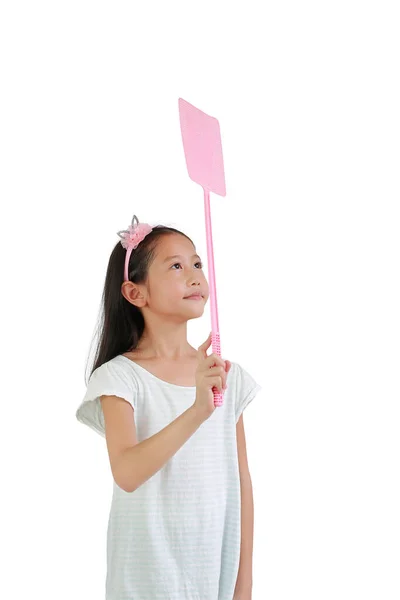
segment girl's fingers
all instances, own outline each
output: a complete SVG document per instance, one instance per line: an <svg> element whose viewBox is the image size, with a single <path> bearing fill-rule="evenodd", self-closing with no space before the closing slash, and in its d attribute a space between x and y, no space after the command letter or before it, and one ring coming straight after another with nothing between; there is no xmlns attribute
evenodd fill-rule
<svg viewBox="0 0 400 600"><path fill-rule="evenodd" d="M198 348L198 352L202 358L207 358L207 352L206 352L208 348L211 344L211 338L212 334L211 331L208 337Z"/></svg>

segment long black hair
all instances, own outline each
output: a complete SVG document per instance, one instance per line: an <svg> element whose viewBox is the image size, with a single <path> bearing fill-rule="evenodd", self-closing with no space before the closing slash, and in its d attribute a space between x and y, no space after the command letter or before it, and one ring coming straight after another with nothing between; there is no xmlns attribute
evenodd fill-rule
<svg viewBox="0 0 400 600"><path fill-rule="evenodd" d="M121 287L124 280L124 267L126 250L119 241L115 246L110 256L107 269L101 303L100 314L97 327L98 340L93 364L90 374L104 363L118 355L136 348L143 333L145 325L144 318L140 309L129 302L122 294ZM185 236L194 246L192 241L186 234L172 227L158 225L142 240L136 249L132 251L129 261L128 270L128 280L138 284L143 284L147 282L149 268L153 260L158 241L163 235L178 234ZM85 379L86 386L89 381Z"/></svg>

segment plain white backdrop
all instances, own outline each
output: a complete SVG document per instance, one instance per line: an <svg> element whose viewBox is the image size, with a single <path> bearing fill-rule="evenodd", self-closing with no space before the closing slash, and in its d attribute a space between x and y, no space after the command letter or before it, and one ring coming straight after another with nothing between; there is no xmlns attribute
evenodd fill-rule
<svg viewBox="0 0 400 600"><path fill-rule="evenodd" d="M0 112L2 321L1 532L2 559L1 596L10 600L37 596L44 600L101 600L104 596L106 533L112 486L105 440L75 419L75 411L85 392L85 368L98 314L109 254L135 212L141 221L171 225L190 235L207 266L202 190L187 175L179 127L178 100L180 96L220 121L224 155L227 197L211 196L211 204L222 356L241 363L264 388L243 413L255 504L253 600L311 600L398 599L400 595L399 374L400 343L399 226L400 91L399 80L399 24L396 2L317 1L171 2L4 1L0 10ZM211 331L209 304L202 318L188 323L189 341L198 347Z"/></svg>

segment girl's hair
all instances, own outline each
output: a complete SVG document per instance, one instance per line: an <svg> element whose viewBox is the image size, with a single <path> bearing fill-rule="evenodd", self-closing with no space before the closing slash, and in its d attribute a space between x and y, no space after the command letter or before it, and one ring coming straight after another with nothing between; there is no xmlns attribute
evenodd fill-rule
<svg viewBox="0 0 400 600"><path fill-rule="evenodd" d="M126 299L122 294L121 287L124 280L124 267L126 250L119 241L111 253L107 269L101 303L101 312L97 330L100 334L98 339L94 361L90 374L104 363L118 355L136 348L144 330L145 323L141 310ZM147 282L149 268L153 260L158 241L161 237L172 234L179 234L184 236L194 245L192 241L186 234L172 227L157 225L145 237L131 254L128 267L128 280L138 284L143 284Z"/></svg>

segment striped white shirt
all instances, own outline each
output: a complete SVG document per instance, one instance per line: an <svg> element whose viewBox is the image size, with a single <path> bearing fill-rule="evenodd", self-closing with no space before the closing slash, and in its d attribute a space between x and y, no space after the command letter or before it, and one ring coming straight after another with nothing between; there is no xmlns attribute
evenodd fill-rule
<svg viewBox="0 0 400 600"><path fill-rule="evenodd" d="M132 493L125 492L114 481L107 535L107 575L105 584L106 600L232 600L238 571L240 554L241 516L240 484L236 435L236 424L242 412L261 388L247 371L237 363L233 362L227 377L227 388L224 393L223 402L161 469ZM145 440L165 427L192 405L195 399L196 388L176 385L162 380L123 355L118 355L95 370L90 377L85 395L76 412L77 419L105 437L104 419L100 401L100 395L115 395L126 399L133 407L138 442Z"/></svg>

